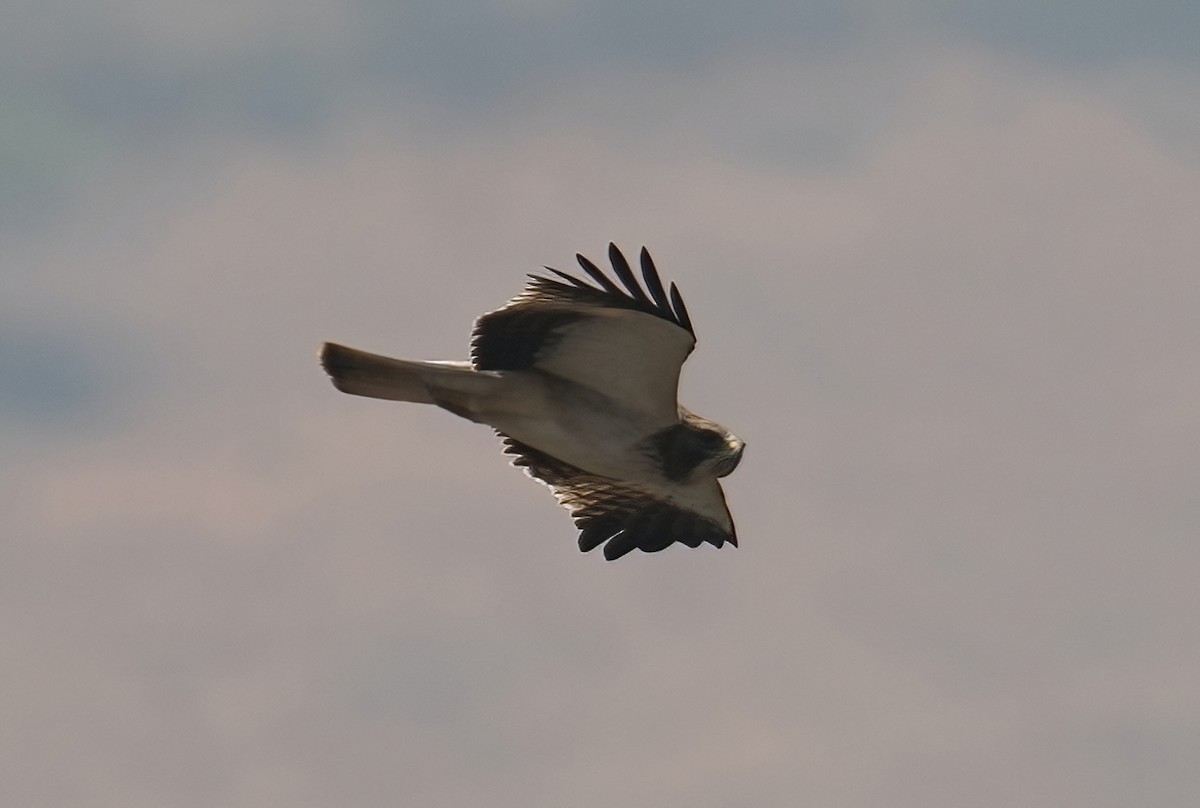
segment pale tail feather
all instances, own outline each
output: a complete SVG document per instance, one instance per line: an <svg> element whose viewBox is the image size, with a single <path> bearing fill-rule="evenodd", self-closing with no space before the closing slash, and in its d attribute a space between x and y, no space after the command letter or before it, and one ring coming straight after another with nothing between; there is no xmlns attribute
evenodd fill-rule
<svg viewBox="0 0 1200 808"><path fill-rule="evenodd" d="M400 360L374 354L332 343L325 343L319 354L321 363L337 389L355 395L391 400L435 404L452 409L463 406L471 396L488 394L487 384L493 380L472 370L468 362L433 362Z"/></svg>

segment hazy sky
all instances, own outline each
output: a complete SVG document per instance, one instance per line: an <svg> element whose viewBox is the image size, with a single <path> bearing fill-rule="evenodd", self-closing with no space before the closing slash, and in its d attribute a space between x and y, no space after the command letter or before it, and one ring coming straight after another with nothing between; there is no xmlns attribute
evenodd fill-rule
<svg viewBox="0 0 1200 808"><path fill-rule="evenodd" d="M157 0L14 1L0 26L0 799L5 805L236 808L333 806L836 806L840 808L1191 808L1200 788L1200 120L1200 4L1175 2L640 2L258 2L174 4ZM645 244L684 293L701 341L683 373L683 401L747 439L746 459L725 486L743 547L634 554L614 564L577 551L570 519L543 489L509 467L490 431L434 409L349 398L331 388L314 357L324 338L407 358L464 358L473 317L506 301L540 265L568 268L576 250L600 258L610 239L632 251Z"/></svg>

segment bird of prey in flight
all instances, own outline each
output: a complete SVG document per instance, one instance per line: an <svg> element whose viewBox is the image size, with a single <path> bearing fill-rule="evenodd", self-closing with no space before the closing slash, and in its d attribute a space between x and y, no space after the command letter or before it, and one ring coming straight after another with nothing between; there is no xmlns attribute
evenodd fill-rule
<svg viewBox="0 0 1200 808"><path fill-rule="evenodd" d="M718 479L734 471L742 456L745 444L725 428L678 405L677 390L681 366L695 346L695 332L680 293L673 282L667 292L645 247L639 254L644 290L619 249L610 243L609 258L620 287L585 256L576 259L593 284L548 267L554 277L531 276L524 290L502 307L478 317L473 327L469 362L397 360L326 342L319 359L338 390L355 395L436 405L461 417L491 426L499 433L514 464L551 488L558 501L569 510L580 533L577 543L584 553L604 544L604 556L611 561L632 551L657 552L677 541L694 548L703 543L737 545L736 532Z"/></svg>

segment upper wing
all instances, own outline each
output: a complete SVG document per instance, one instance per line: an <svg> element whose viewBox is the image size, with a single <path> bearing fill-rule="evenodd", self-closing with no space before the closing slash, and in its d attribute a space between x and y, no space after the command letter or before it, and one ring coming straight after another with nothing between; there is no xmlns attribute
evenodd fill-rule
<svg viewBox="0 0 1200 808"><path fill-rule="evenodd" d="M499 309L477 319L471 341L471 359L477 370L542 370L604 393L624 407L672 422L678 417L676 397L680 367L695 345L694 331L683 300L674 283L665 291L649 253L643 248L639 258L647 292L641 287L621 252L610 243L609 256L624 291L583 255L576 256L582 268L598 286L549 268L560 280L533 275L523 292Z"/></svg>
<svg viewBox="0 0 1200 808"><path fill-rule="evenodd" d="M736 532L719 484L715 479L689 486L651 486L641 483L635 484L588 473L504 435L506 453L514 456L513 465L525 467L531 476L549 485L560 503L569 509L580 532L578 542L581 551L588 552L604 542L605 559L614 560L635 549L657 553L676 541L695 548L705 541L719 548L727 542L737 547Z"/></svg>

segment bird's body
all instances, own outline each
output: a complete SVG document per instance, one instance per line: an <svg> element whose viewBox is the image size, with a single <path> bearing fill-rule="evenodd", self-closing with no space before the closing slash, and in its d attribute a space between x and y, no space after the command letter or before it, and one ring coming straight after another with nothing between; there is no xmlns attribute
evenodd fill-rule
<svg viewBox="0 0 1200 808"><path fill-rule="evenodd" d="M738 543L717 478L733 471L745 445L724 428L690 413L676 402L679 370L696 343L690 319L674 284L668 298L647 251L641 251L642 271L649 295L639 286L620 251L610 244L610 257L624 292L582 255L579 263L600 288L550 269L563 281L534 276L524 291L503 307L478 318L472 337L472 362L400 361L327 342L320 359L338 389L356 395L437 405L457 415L495 428L505 439L506 451L535 478L549 485L581 529L580 548L587 551L605 542L605 557L614 559L636 548L652 553L678 540L688 545Z"/></svg>

